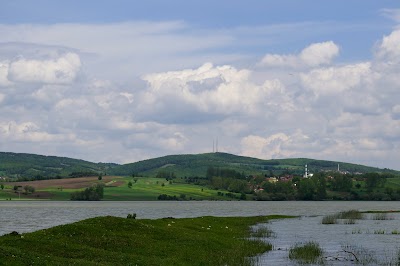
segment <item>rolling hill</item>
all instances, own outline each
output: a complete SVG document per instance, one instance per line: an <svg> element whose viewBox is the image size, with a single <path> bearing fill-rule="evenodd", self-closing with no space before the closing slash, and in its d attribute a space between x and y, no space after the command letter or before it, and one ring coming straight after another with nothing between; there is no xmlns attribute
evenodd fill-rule
<svg viewBox="0 0 400 266"><path fill-rule="evenodd" d="M337 170L338 164L340 165L340 170L353 173L382 172L388 172L394 174L399 174L400 172L398 171L342 162L331 161L302 158L265 160L219 152L217 153L209 153L193 155L172 155L116 166L110 169L110 173L114 175L124 175L139 174L153 176L160 172L173 172L177 177L192 176L205 176L208 167L214 167L227 168L248 174L258 174L261 172L268 172L272 171L277 174L288 172L301 175L304 171L305 164L307 164L310 172Z"/></svg>
<svg viewBox="0 0 400 266"><path fill-rule="evenodd" d="M305 158L265 160L219 152L215 153L176 155L170 155L122 165L110 163L95 163L82 160L63 157L49 156L22 153L0 152L0 176L17 177L36 179L47 179L63 177L73 177L85 175L93 175L104 174L122 176L129 176L133 174L138 174L148 176L154 176L161 172L165 172L174 173L177 177L194 176L200 177L205 176L208 167L228 168L246 174L256 174L273 172L277 174L285 173L300 174L304 173L304 165L307 164L310 172L336 170L339 163L341 171L356 172L362 173L371 172L388 172L396 175L400 175L399 171L378 168L342 162L310 159Z"/></svg>
<svg viewBox="0 0 400 266"><path fill-rule="evenodd" d="M0 152L0 176L45 179L60 177L66 177L76 175L82 175L91 173L96 174L102 173L116 164L98 163L94 163L82 160L63 157L49 156L22 153Z"/></svg>

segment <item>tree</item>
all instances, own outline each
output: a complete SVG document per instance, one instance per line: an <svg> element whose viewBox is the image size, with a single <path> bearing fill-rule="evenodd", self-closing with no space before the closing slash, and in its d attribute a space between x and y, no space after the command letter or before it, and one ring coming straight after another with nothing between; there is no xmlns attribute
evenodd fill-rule
<svg viewBox="0 0 400 266"><path fill-rule="evenodd" d="M128 183L128 187L131 188L133 184L132 183L130 180Z"/></svg>
<svg viewBox="0 0 400 266"><path fill-rule="evenodd" d="M35 191L35 188L31 186L27 185L25 186L24 187L25 194L32 193Z"/></svg>
<svg viewBox="0 0 400 266"><path fill-rule="evenodd" d="M375 188L384 186L386 182L386 178L378 173L368 173L364 175L366 188L370 192Z"/></svg>
<svg viewBox="0 0 400 266"><path fill-rule="evenodd" d="M85 189L84 191L80 191L72 193L71 196L71 200L82 200L93 201L97 201L102 199L104 195L104 185L102 184L97 184L93 186Z"/></svg>
<svg viewBox="0 0 400 266"><path fill-rule="evenodd" d="M333 178L331 181L331 186L332 190L337 191L341 191L348 192L351 190L352 186L352 179L349 175L345 175L338 173L333 173Z"/></svg>
<svg viewBox="0 0 400 266"><path fill-rule="evenodd" d="M3 191L4 188L4 184L1 184L0 187Z"/></svg>
<svg viewBox="0 0 400 266"><path fill-rule="evenodd" d="M138 180L138 178L134 177L136 178L133 178L133 180L136 184Z"/></svg>
<svg viewBox="0 0 400 266"><path fill-rule="evenodd" d="M98 181L99 179L101 182L102 178L102 175L99 175L98 177Z"/></svg>
<svg viewBox="0 0 400 266"><path fill-rule="evenodd" d="M316 187L312 179L303 179L299 182L298 187L298 189L297 194L299 199L304 200L313 200L316 193Z"/></svg>
<svg viewBox="0 0 400 266"><path fill-rule="evenodd" d="M316 192L315 199L318 200L322 200L326 198L327 197L326 186L326 180L324 175L320 173L316 173L312 178L313 181L316 187Z"/></svg>

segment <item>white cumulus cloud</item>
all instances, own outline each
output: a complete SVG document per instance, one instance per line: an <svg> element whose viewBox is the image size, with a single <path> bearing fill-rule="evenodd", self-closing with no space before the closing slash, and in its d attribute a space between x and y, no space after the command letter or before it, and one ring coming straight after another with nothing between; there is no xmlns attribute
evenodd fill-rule
<svg viewBox="0 0 400 266"><path fill-rule="evenodd" d="M20 58L14 61L10 62L8 72L8 79L14 82L23 82L27 83L31 82L35 83L64 84L68 84L73 82L77 76L81 66L80 56L75 53L68 53L60 57L52 60L41 60Z"/></svg>
<svg viewBox="0 0 400 266"><path fill-rule="evenodd" d="M266 54L259 64L260 66L275 67L291 67L295 68L300 67L317 67L317 66L330 64L335 57L339 54L339 47L332 41L327 41L329 42L314 43L305 48L297 55L293 54L286 55L272 54Z"/></svg>
<svg viewBox="0 0 400 266"><path fill-rule="evenodd" d="M262 106L269 103L276 103L276 100L286 96L285 87L279 80L266 80L263 84L259 85L255 83L251 80L251 71L246 69L237 69L230 65L216 66L208 63L196 69L187 69L180 71L166 72L147 75L142 78L148 82L148 89L142 97L142 107L150 107L145 111L173 115L191 114L195 113L229 115L233 113L252 114L262 111ZM286 106L285 102L282 106Z"/></svg>
<svg viewBox="0 0 400 266"><path fill-rule="evenodd" d="M347 65L338 67L333 67L314 69L307 73L300 74L302 84L305 88L310 89L317 95L322 94L326 94L339 93L350 89L360 85L364 78L371 76L371 64L368 62L351 65Z"/></svg>
<svg viewBox="0 0 400 266"><path fill-rule="evenodd" d="M400 30L396 30L387 36L384 36L378 47L377 55L379 59L384 60L391 62L400 62Z"/></svg>

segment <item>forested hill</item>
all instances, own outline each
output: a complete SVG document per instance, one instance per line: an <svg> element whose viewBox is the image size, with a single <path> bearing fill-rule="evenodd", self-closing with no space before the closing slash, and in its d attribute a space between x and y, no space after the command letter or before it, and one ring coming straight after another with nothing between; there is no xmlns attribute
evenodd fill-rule
<svg viewBox="0 0 400 266"><path fill-rule="evenodd" d="M0 152L0 176L13 177L32 179L44 179L64 177L71 177L106 174L111 175L127 175L138 174L148 176L155 176L161 172L172 173L176 176L181 177L192 177L196 176L201 177L205 177L208 167L215 167L234 170L241 173L247 174L279 174L288 173L301 175L304 171L304 164L308 165L309 172L315 172L333 170L337 170L338 163L341 171L346 171L351 173L386 172L399 175L400 171L397 171L341 162L309 159L304 158L290 159L281 159L265 160L218 152L193 155L172 155L121 165L109 163L95 163L82 160L63 157L49 156L31 154L4 152Z"/></svg>
<svg viewBox="0 0 400 266"><path fill-rule="evenodd" d="M160 172L172 172L177 176L205 176L208 167L214 167L227 168L248 174L258 174L262 172L280 174L284 173L299 174L304 173L304 167L306 163L310 172L317 172L322 171L337 170L339 164L341 171L353 173L382 172L388 172L394 174L399 174L400 172L398 171L348 163L332 161L308 159L306 158L265 160L255 158L240 156L220 152L216 153L209 153L193 155L172 155L116 166L109 171L116 175L129 175L134 174L155 175Z"/></svg>
<svg viewBox="0 0 400 266"><path fill-rule="evenodd" d="M82 160L63 157L49 156L22 153L0 152L0 176L15 177L33 179L44 179L60 177L72 177L88 175L95 175L103 173L111 167L115 166L115 164L94 163Z"/></svg>

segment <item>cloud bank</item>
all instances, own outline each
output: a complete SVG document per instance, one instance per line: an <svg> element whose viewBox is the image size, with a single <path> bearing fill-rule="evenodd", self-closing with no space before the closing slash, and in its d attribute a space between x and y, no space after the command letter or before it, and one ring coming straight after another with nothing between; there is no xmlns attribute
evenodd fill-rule
<svg viewBox="0 0 400 266"><path fill-rule="evenodd" d="M128 162L174 153L191 153L212 152L212 140L218 137L221 151L267 159L293 157L304 157L345 161L399 169L400 149L400 107L399 103L400 31L395 29L371 45L371 56L362 61L341 62L341 44L330 40L308 44L289 54L266 53L255 58L244 54L221 52L221 48L229 47L242 29L233 34L229 32L190 32L190 26L180 22L151 23L147 21L106 25L28 25L0 26L0 34L6 37L0 47L0 149L5 151L28 152L76 157L95 161Z"/></svg>

